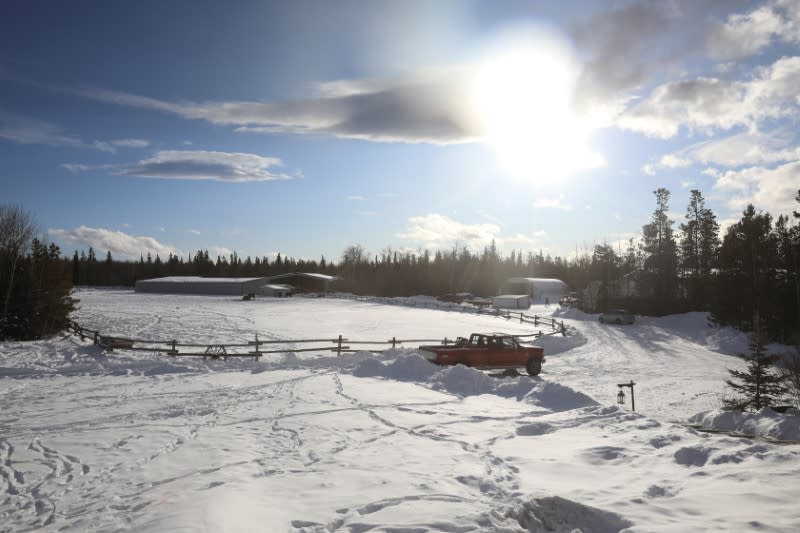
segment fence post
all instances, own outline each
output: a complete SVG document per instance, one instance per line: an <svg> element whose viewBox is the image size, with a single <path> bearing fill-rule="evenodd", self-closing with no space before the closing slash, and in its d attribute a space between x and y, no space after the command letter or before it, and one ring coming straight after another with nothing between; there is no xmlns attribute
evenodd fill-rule
<svg viewBox="0 0 800 533"><path fill-rule="evenodd" d="M520 324L524 323L523 322L523 315L524 314L520 313Z"/></svg>
<svg viewBox="0 0 800 533"><path fill-rule="evenodd" d="M98 333L96 330L93 334L93 341L94 345L97 345L98 343Z"/></svg>
<svg viewBox="0 0 800 533"><path fill-rule="evenodd" d="M337 356L341 356L342 342L342 336L341 333L338 337L337 352Z"/></svg>
<svg viewBox="0 0 800 533"><path fill-rule="evenodd" d="M173 339L171 343L171 351L170 355L172 356L176 356L177 355L176 344L176 340ZM205 361L205 357L204 355L204 359Z"/></svg>
<svg viewBox="0 0 800 533"><path fill-rule="evenodd" d="M538 326L538 315L534 315L534 326Z"/></svg>
<svg viewBox="0 0 800 533"><path fill-rule="evenodd" d="M393 336L391 343L392 341L392 348L394 349L396 346L396 338Z"/></svg>
<svg viewBox="0 0 800 533"><path fill-rule="evenodd" d="M566 336L566 329L563 320L561 322L561 330L562 336Z"/></svg>

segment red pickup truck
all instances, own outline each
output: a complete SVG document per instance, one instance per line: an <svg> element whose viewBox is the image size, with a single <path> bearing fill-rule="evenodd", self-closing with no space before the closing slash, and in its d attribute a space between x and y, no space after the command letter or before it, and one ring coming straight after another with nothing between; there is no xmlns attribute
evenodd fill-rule
<svg viewBox="0 0 800 533"><path fill-rule="evenodd" d="M419 351L422 356L434 363L440 365L454 365L459 364L482 369L499 369L525 367L529 375L535 376L540 373L542 364L545 360L543 348L536 346L522 346L514 336L502 334L485 334L473 333L469 339L459 338L454 344L442 345L420 346Z"/></svg>

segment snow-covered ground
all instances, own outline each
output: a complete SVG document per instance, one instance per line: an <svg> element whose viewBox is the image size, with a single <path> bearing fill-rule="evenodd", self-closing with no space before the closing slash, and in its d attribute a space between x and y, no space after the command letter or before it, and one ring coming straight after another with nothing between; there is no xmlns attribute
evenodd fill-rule
<svg viewBox="0 0 800 533"><path fill-rule="evenodd" d="M105 353L70 336L36 343L0 343L0 531L47 530L375 532L562 531L799 531L800 446L772 440L800 438L800 417L765 412L748 416L716 411L728 368L744 368L735 354L746 349L746 338L732 330L709 328L701 314L639 319L634 326L602 326L593 315L538 306L529 312L565 320L571 335L542 338L548 359L540 377L494 378L473 369L433 367L409 349L336 356L304 353L267 355L259 361L179 359L153 354ZM340 334L350 339L451 338L477 331L533 332L530 325L494 317L336 299L261 299L250 303L223 297L140 295L127 291L83 290L77 320L86 327L121 336L216 342L247 342L257 333L261 339L333 338ZM636 413L616 404L617 383L636 381ZM765 435L760 439L703 431L696 425Z"/></svg>

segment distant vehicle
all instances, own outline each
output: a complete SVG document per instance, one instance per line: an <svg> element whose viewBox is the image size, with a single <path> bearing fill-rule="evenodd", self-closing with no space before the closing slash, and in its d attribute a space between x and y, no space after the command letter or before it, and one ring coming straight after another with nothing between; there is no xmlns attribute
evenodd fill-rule
<svg viewBox="0 0 800 533"><path fill-rule="evenodd" d="M420 346L419 351L422 356L434 363L440 365L455 365L460 364L481 369L506 369L524 367L529 375L536 376L541 372L542 363L545 361L543 348L536 346L529 346L521 345L514 336L502 334L485 334L473 333L468 340L459 336L455 344L443 345Z"/></svg>
<svg viewBox="0 0 800 533"><path fill-rule="evenodd" d="M625 310L612 310L600 315L599 322L603 323L626 324L633 324L635 321L635 315Z"/></svg>

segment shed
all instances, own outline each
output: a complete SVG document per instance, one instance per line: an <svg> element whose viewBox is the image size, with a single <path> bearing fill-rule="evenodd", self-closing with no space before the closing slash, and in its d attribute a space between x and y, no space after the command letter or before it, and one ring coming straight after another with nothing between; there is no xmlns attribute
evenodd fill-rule
<svg viewBox="0 0 800 533"><path fill-rule="evenodd" d="M530 297L526 294L506 294L492 297L492 306L496 308L515 309L528 309L530 306Z"/></svg>
<svg viewBox="0 0 800 533"><path fill-rule="evenodd" d="M266 279L269 284L291 284L294 292L328 292L340 277L317 273L293 272L272 276Z"/></svg>
<svg viewBox="0 0 800 533"><path fill-rule="evenodd" d="M293 287L291 285L283 284L268 284L263 286L260 290L260 294L264 296L281 297L287 297L291 295L293 291Z"/></svg>
<svg viewBox="0 0 800 533"><path fill-rule="evenodd" d="M552 303L556 302L570 291L567 284L561 280L552 278L536 278L514 277L506 280L503 284L500 290L500 294L527 294L530 298L530 303L535 304L535 303L544 304L548 299Z"/></svg>
<svg viewBox="0 0 800 533"><path fill-rule="evenodd" d="M178 294L228 295L240 296L253 293L259 293L261 288L268 283L268 278L209 278L193 276L172 276L145 280L138 280L135 285L135 292Z"/></svg>

